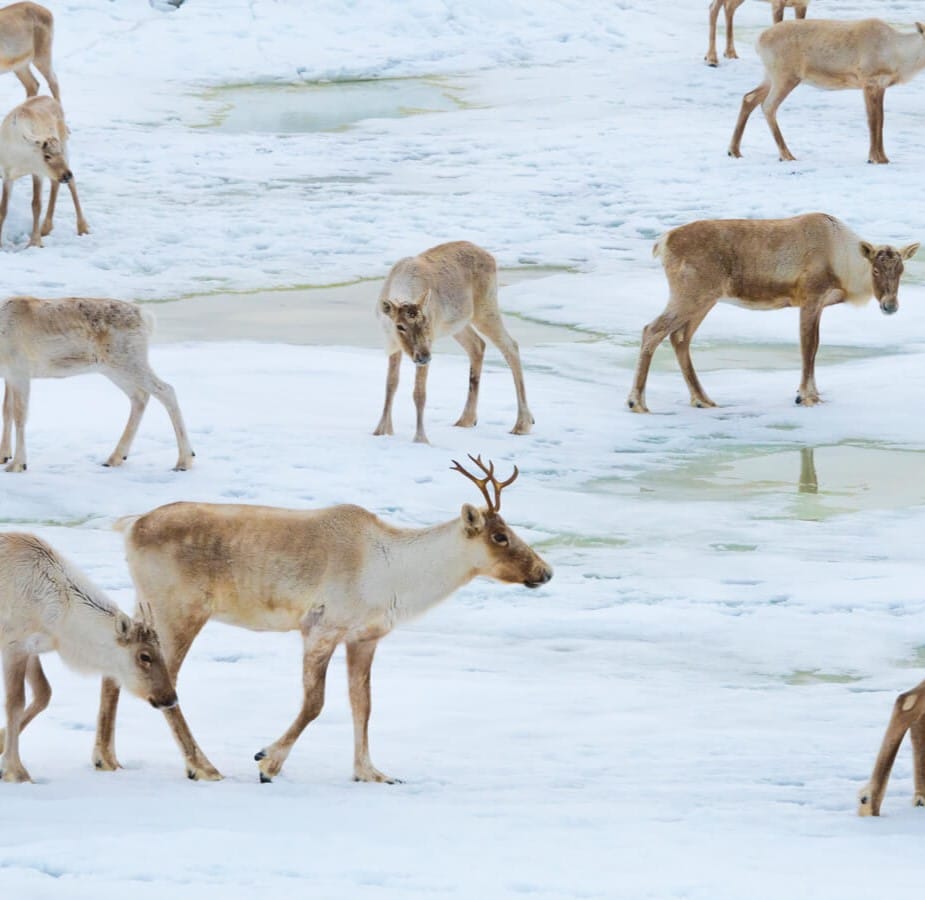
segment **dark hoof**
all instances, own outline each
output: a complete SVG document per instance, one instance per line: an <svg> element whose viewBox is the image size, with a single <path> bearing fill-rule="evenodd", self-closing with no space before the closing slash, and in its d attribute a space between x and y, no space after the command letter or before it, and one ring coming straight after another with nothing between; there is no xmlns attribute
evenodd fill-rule
<svg viewBox="0 0 925 900"><path fill-rule="evenodd" d="M95 763L95 768L99 770L103 769L103 765L101 760L97 760Z"/></svg>
<svg viewBox="0 0 925 900"><path fill-rule="evenodd" d="M197 777L196 773L192 770L188 769L186 775L187 773L187 778L194 781L198 780Z"/></svg>
<svg viewBox="0 0 925 900"><path fill-rule="evenodd" d="M628 406L631 410L632 409L635 407L635 402L633 401L628 401Z"/></svg>
<svg viewBox="0 0 925 900"><path fill-rule="evenodd" d="M259 772L259 779L262 784L272 783L272 778L263 772Z"/></svg>
<svg viewBox="0 0 925 900"><path fill-rule="evenodd" d="M264 749L258 751L254 756L254 760L259 762L267 756L266 750Z"/></svg>
<svg viewBox="0 0 925 900"><path fill-rule="evenodd" d="M795 404L800 405L801 405L803 401L801 396L798 395L795 399Z"/></svg>
<svg viewBox="0 0 925 900"><path fill-rule="evenodd" d="M925 802L922 798L918 798L914 806L918 808L925 807Z"/></svg>

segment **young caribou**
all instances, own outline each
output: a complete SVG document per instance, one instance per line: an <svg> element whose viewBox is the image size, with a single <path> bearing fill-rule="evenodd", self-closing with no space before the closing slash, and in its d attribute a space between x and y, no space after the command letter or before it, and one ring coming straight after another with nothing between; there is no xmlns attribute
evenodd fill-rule
<svg viewBox="0 0 925 900"><path fill-rule="evenodd" d="M49 10L37 4L29 2L19 2L0 9L0 72L13 71L25 88L27 97L34 97L38 92L40 84L30 70L30 61L45 78L53 97L60 102L59 85L52 67L51 57L53 33L53 16Z"/></svg>
<svg viewBox="0 0 925 900"><path fill-rule="evenodd" d="M378 641L399 624L419 616L479 575L535 589L552 578L552 570L500 517L501 492L517 478L518 469L505 481L496 480L493 467L473 458L484 477L478 477L455 462L454 468L477 485L487 504L482 510L465 503L460 516L440 525L417 529L396 528L359 506L343 505L316 510L299 510L227 504L175 503L115 523L126 535L127 559L141 602L149 605L164 648L168 667L174 680L194 638L210 618L259 631L301 631L304 649L303 673L304 701L296 720L278 740L256 753L261 781L270 781L280 771L299 735L322 710L327 666L338 643L345 643L354 732L354 780L394 782L372 765L368 747L371 666ZM114 679L104 679L94 760L98 769L118 768L114 746L114 721L120 688ZM215 780L221 777L195 742L178 706L164 711L184 755L188 777Z"/></svg>
<svg viewBox="0 0 925 900"><path fill-rule="evenodd" d="M709 45L705 60L709 66L714 67L718 65L716 42L717 21L720 9L724 9L726 28L726 46L724 55L728 59L738 59L734 45L733 28L733 19L736 11L745 0L712 0L709 9ZM796 18L801 19L805 18L809 0L765 0L772 4L772 11L773 23L782 22L786 6L793 8Z"/></svg>
<svg viewBox="0 0 925 900"><path fill-rule="evenodd" d="M899 282L904 269L903 261L912 257L920 246L916 243L900 248L864 242L840 220L821 212L775 220L702 220L683 225L664 233L653 246L653 255L661 258L671 292L664 312L644 328L634 382L626 403L634 412L648 412L644 390L653 353L667 335L670 339L690 393L690 403L696 407L715 407L700 384L691 361L690 343L699 325L718 301L729 301L750 309L766 310L794 307L800 308L800 338L803 368L796 403L811 406L821 401L813 376L821 313L826 307L845 302L861 306L876 297L884 314L897 312Z"/></svg>
<svg viewBox="0 0 925 900"><path fill-rule="evenodd" d="M194 456L173 388L155 375L148 361L148 340L154 325L153 315L131 303L117 300L92 298L39 299L31 297L14 297L0 302L0 376L6 380L3 408L3 428L0 440L0 461L10 461L12 425L16 425L16 448L6 472L22 472L26 470L25 424L28 410L30 379L39 377L62 377L89 372L101 372L129 397L131 404L129 420L115 449L104 465L119 466L126 459L149 398L152 394L166 407L175 431L179 452L176 470L190 469Z"/></svg>
<svg viewBox="0 0 925 900"><path fill-rule="evenodd" d="M53 217L60 183L66 184L70 190L76 214L78 235L89 234L89 227L83 215L73 174L69 167L67 152L68 131L60 104L45 95L28 100L13 109L0 124L0 166L3 176L3 188L0 200L0 237L6 216L13 182L26 175L32 175L33 192L32 203L33 223L29 246L42 246L41 236L51 233L53 226ZM40 230L39 223L41 212L41 177L48 177L51 186L45 219Z"/></svg>
<svg viewBox="0 0 925 900"><path fill-rule="evenodd" d="M535 421L528 407L518 346L505 329L498 306L496 261L490 253L469 242L459 241L435 246L414 257L403 258L393 266L382 288L377 305L377 315L384 331L389 357L384 408L374 435L393 435L391 405L398 383L402 351L412 359L416 367L413 397L416 409L415 442L427 443L423 422L427 377L433 342L444 335L451 335L465 349L470 361L469 391L464 409L455 426L472 428L477 422L477 402L485 345L480 334L488 338L502 353L513 374L518 406L517 417L512 434L528 434Z"/></svg>
<svg viewBox="0 0 925 900"><path fill-rule="evenodd" d="M777 122L777 109L793 89L803 81L823 89L861 89L864 93L870 136L868 163L889 163L883 147L884 105L885 90L892 85L907 82L925 67L925 24L915 23L916 33L901 33L877 18L860 21L816 20L785 22L775 25L762 33L757 41L757 49L765 68L765 81L744 96L728 153L734 157L741 157L740 144L750 114L760 103L783 162L794 159L785 142Z"/></svg>
<svg viewBox="0 0 925 900"><path fill-rule="evenodd" d="M906 732L910 731L914 758L914 789L913 806L925 808L925 680L913 689L899 695L894 704L890 720L869 782L859 793L858 815L863 816L879 816L882 802L895 758Z"/></svg>
<svg viewBox="0 0 925 900"><path fill-rule="evenodd" d="M19 734L48 704L52 693L38 655L55 650L66 664L78 670L100 672L158 708L170 708L176 703L176 694L160 649L156 633L145 618L132 620L120 610L86 576L39 537L22 533L0 533L0 645L4 674L6 705L6 731L0 731L2 781L23 782L31 780L19 756ZM31 704L25 706L25 681L32 691Z"/></svg>

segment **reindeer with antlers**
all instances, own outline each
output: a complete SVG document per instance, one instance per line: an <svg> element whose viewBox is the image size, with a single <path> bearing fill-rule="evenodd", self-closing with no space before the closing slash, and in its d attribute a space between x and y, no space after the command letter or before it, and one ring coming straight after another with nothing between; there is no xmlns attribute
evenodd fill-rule
<svg viewBox="0 0 925 900"><path fill-rule="evenodd" d="M398 624L419 616L479 575L536 588L552 579L552 570L500 517L501 492L518 477L518 469L504 482L495 478L494 465L470 456L482 475L473 474L454 461L453 468L477 485L487 505L482 509L464 503L460 516L438 525L419 529L397 528L357 505L340 505L317 510L297 510L255 506L180 502L162 506L144 515L120 519L115 527L126 534L127 557L140 602L149 604L173 681L193 640L210 618L256 630L302 632L304 653L303 666L304 700L295 721L280 738L256 754L261 781L268 782L279 773L297 738L322 709L327 668L337 644L345 643L354 732L354 780L394 783L371 764L368 746L371 665L378 642ZM104 678L94 758L98 769L115 770L114 724L119 688L115 681ZM221 777L195 742L178 705L164 711L185 758L188 778L214 779Z"/></svg>

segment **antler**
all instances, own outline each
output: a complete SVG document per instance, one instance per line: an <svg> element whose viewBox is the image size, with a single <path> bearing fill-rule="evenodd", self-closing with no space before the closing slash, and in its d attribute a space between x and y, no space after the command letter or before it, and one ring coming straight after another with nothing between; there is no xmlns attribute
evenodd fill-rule
<svg viewBox="0 0 925 900"><path fill-rule="evenodd" d="M149 602L142 600L137 603L137 610L140 615L140 619L143 624L148 627L154 627L154 617L152 608Z"/></svg>
<svg viewBox="0 0 925 900"><path fill-rule="evenodd" d="M458 461L453 460L454 465L450 468L458 471L478 486L487 503L489 512L497 513L500 509L500 499L502 489L510 485L519 476L519 470L515 464L513 473L507 480L500 482L494 477L494 464L490 459L488 467L482 462L480 454L477 458L467 453L470 460L485 473L486 478L479 478L462 467ZM494 500L490 495L487 488L490 483L494 491Z"/></svg>

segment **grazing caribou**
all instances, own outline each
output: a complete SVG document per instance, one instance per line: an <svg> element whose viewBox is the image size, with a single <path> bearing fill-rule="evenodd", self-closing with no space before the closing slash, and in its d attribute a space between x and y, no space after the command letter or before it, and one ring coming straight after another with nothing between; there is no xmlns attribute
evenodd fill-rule
<svg viewBox="0 0 925 900"><path fill-rule="evenodd" d="M0 462L10 460L12 424L16 425L16 449L5 471L22 472L26 470L25 426L28 409L30 382L31 378L60 377L96 371L106 376L129 397L131 404L129 420L115 449L104 465L119 466L126 459L149 398L153 394L167 410L175 431L179 452L176 470L190 469L194 456L173 388L155 375L148 361L148 341L154 326L154 315L129 302L110 299L88 298L40 299L31 297L14 297L0 302L0 376L6 380L3 408L3 429L0 438Z"/></svg>
<svg viewBox="0 0 925 900"><path fill-rule="evenodd" d="M77 568L36 535L21 533L0 533L0 653L3 665L6 703L6 729L0 733L2 781L12 782L31 781L19 755L19 734L50 702L51 689L38 658L41 653L56 651L67 665L80 671L102 672L115 683L122 683L134 694L149 701L155 708L168 708L176 705L176 694L149 618L130 619ZM33 692L30 704L25 706L25 682Z"/></svg>
<svg viewBox="0 0 925 900"><path fill-rule="evenodd" d="M241 505L179 502L117 521L116 528L125 533L128 564L141 601L150 606L174 680L194 638L210 618L260 631L298 631L302 632L304 702L294 722L280 738L256 754L261 782L277 776L301 732L322 711L327 667L337 644L345 643L354 732L354 780L393 783L371 763L368 746L371 665L378 642L396 626L422 614L479 575L536 588L552 579L552 570L506 523L499 514L502 490L516 480L518 469L505 481L496 480L493 466L472 458L484 476L479 478L455 462L454 468L477 485L487 504L482 510L465 503L460 516L442 524L420 529L397 528L357 505L340 505L312 511ZM104 679L94 760L98 769L118 768L114 745L114 721L120 688L114 679ZM178 705L164 711L184 755L188 778L214 780L222 777L195 742Z"/></svg>
<svg viewBox="0 0 925 900"><path fill-rule="evenodd" d="M13 109L0 124L0 168L3 178L2 196L0 200L0 237L6 216L13 183L24 175L32 175L33 192L32 203L33 223L29 246L42 246L42 236L51 233L59 184L66 184L70 191L76 215L78 236L89 233L89 227L83 215L73 174L69 166L67 151L68 131L60 105L56 100L41 95L28 100ZM41 212L41 177L48 177L51 185L45 219L40 229L39 223Z"/></svg>
<svg viewBox="0 0 925 900"><path fill-rule="evenodd" d="M488 338L502 353L513 374L518 407L517 417L512 434L528 434L535 420L528 409L518 345L505 329L498 306L496 261L490 253L469 242L459 241L435 246L414 257L402 258L392 268L381 290L377 306L377 315L384 332L389 357L384 408L374 435L393 435L391 408L398 382L402 352L406 353L416 365L414 396L416 411L415 442L427 443L423 422L427 377L433 342L441 336L450 335L464 348L470 360L469 391L464 409L455 426L472 428L477 422L477 402L485 345L480 334Z"/></svg>
<svg viewBox="0 0 925 900"><path fill-rule="evenodd" d="M670 339L689 390L691 406L715 407L701 386L691 362L690 343L699 325L718 301L727 301L751 309L765 310L798 307L800 311L800 338L803 367L796 403L808 406L821 402L814 377L821 313L826 307L845 302L861 306L876 296L883 313L892 314L898 310L898 290L905 260L911 258L919 248L918 242L901 248L867 243L832 215L814 212L785 220L702 220L679 226L662 235L653 246L653 255L661 258L671 291L665 311L643 329L640 353L633 385L626 402L633 412L648 412L644 390L653 353L667 335Z"/></svg>

